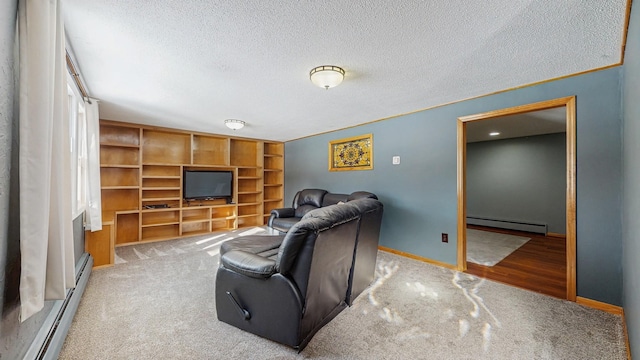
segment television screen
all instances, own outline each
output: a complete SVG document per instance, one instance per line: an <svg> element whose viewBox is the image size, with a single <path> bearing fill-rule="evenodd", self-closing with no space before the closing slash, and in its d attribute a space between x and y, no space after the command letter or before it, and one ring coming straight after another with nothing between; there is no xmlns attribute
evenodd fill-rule
<svg viewBox="0 0 640 360"><path fill-rule="evenodd" d="M230 202L232 195L232 171L214 171L192 170L185 170L183 176L183 196L186 200L199 199L210 199L225 198Z"/></svg>

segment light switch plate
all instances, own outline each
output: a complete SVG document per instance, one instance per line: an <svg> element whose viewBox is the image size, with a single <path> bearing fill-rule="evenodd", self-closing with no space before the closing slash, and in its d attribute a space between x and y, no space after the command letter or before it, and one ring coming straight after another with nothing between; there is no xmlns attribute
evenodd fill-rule
<svg viewBox="0 0 640 360"><path fill-rule="evenodd" d="M395 165L401 164L400 163L400 156L393 156L392 160L392 164Z"/></svg>

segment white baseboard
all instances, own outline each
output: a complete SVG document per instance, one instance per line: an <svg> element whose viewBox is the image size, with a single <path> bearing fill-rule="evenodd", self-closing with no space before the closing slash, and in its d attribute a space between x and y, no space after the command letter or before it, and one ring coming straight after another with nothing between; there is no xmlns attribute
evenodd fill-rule
<svg viewBox="0 0 640 360"><path fill-rule="evenodd" d="M68 291L65 299L56 301L56 302L24 357L24 360L40 359L53 360L57 359L76 312L78 305L86 287L93 265L93 259L88 253L84 253L81 258L76 269L76 287Z"/></svg>

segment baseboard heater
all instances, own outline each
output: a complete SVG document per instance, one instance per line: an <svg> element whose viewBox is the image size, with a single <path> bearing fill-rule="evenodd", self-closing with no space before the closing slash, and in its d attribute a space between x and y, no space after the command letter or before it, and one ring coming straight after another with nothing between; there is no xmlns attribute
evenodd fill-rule
<svg viewBox="0 0 640 360"><path fill-rule="evenodd" d="M53 360L57 359L66 337L78 307L81 297L85 290L93 265L93 259L88 253L84 253L76 266L76 287L68 291L65 299L56 301L56 303L40 329L40 330L23 359L39 359Z"/></svg>
<svg viewBox="0 0 640 360"><path fill-rule="evenodd" d="M467 219L467 225L473 225L484 226L497 228L513 230L529 232L542 234L547 235L547 224L542 223L517 221L500 219L494 219L481 217L469 216Z"/></svg>

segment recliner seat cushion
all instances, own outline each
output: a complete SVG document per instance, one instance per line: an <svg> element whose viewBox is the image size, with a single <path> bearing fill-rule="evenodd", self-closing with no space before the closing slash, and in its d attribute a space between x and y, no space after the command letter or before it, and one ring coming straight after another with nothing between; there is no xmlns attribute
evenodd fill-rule
<svg viewBox="0 0 640 360"><path fill-rule="evenodd" d="M220 251L220 256L222 256L229 251L236 250L243 251L262 256L262 257L275 259L275 255L277 255L280 246L284 238L284 235L276 236L269 236L253 235L251 236L247 236L241 237L224 242L221 246Z"/></svg>

